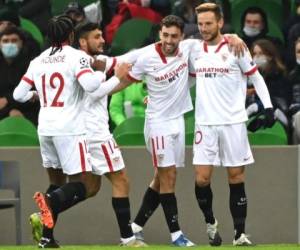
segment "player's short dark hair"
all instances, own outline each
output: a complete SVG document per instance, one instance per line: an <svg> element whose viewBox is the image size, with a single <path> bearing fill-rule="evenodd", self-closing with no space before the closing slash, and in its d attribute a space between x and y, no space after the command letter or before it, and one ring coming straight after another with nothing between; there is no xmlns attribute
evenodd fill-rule
<svg viewBox="0 0 300 250"><path fill-rule="evenodd" d="M70 33L74 32L74 28L72 20L66 15L60 15L52 18L50 20L48 24L48 35L52 47L55 48L55 51L52 51L51 54L54 54L57 50L62 48L62 44L69 39Z"/></svg>
<svg viewBox="0 0 300 250"><path fill-rule="evenodd" d="M86 37L88 34L90 32L97 29L100 29L99 25L96 23L88 22L84 22L79 24L75 27L76 40L80 38Z"/></svg>
<svg viewBox="0 0 300 250"><path fill-rule="evenodd" d="M20 39L24 42L26 40L24 34L24 32L19 28L15 26L9 26L5 28L0 34L0 38L1 40L4 35L9 35L14 34L18 35Z"/></svg>
<svg viewBox="0 0 300 250"><path fill-rule="evenodd" d="M211 2L207 2L202 4L201 4L195 8L196 13L199 14L205 12L213 12L215 15L218 21L222 18L223 18L223 13L221 8L218 4Z"/></svg>
<svg viewBox="0 0 300 250"><path fill-rule="evenodd" d="M161 30L163 26L168 27L174 26L178 27L181 31L183 34L184 28L184 22L180 17L173 15L169 15L165 17L161 20L160 25L160 30Z"/></svg>

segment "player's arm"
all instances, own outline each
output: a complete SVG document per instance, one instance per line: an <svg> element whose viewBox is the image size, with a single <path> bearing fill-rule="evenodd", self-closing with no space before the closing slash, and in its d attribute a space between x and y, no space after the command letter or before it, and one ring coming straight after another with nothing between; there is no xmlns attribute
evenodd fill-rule
<svg viewBox="0 0 300 250"><path fill-rule="evenodd" d="M265 109L269 108L273 108L271 101L270 95L268 89L264 80L262 76L257 69L255 72L248 76L250 81L252 82L255 88L257 94L262 102Z"/></svg>
<svg viewBox="0 0 300 250"><path fill-rule="evenodd" d="M94 99L98 99L103 97L106 95L107 95L112 92L112 90L116 88L126 77L126 76L131 68L131 65L127 63L117 64L116 66L114 70L115 70L115 75L110 78L110 79L106 81L102 81L98 87L95 91L89 92L89 95Z"/></svg>
<svg viewBox="0 0 300 250"><path fill-rule="evenodd" d="M271 100L268 89L265 82L263 78L259 72L256 65L253 63L252 58L249 52L246 52L244 56L237 59L240 67L244 73L249 79L253 84L256 91L259 97L262 102L265 109L273 107L271 101Z"/></svg>
<svg viewBox="0 0 300 250"><path fill-rule="evenodd" d="M20 81L20 82L13 92L13 96L14 100L18 101L23 103L28 101L31 99L35 99L37 94L36 91L31 91L32 87L34 86L34 82L32 77L31 70L32 67L30 63L28 70L27 71Z"/></svg>

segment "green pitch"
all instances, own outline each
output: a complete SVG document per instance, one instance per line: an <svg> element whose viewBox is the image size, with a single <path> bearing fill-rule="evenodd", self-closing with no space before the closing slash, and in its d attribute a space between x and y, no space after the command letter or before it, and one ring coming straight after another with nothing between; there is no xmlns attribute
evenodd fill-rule
<svg viewBox="0 0 300 250"><path fill-rule="evenodd" d="M251 247L240 247L226 246L226 245L218 247L204 246L199 246L191 248L185 247L186 248L181 248L169 246L161 245L152 245L143 249L148 250L166 250L183 249L206 250L243 250L241 249L250 250L300 250L300 245L293 244L278 244L276 245L258 245ZM133 248L128 247L108 246L104 246L87 245L83 246L63 246L59 249L66 250L118 250L135 249ZM33 249L37 250L38 248L35 246L0 246L0 250L33 250Z"/></svg>

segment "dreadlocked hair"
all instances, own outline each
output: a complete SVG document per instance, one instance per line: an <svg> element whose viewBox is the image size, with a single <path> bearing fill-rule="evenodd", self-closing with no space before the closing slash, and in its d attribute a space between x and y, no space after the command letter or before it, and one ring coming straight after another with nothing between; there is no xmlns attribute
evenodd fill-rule
<svg viewBox="0 0 300 250"><path fill-rule="evenodd" d="M61 15L51 18L48 24L48 36L50 40L52 48L50 55L54 55L57 51L61 51L62 49L62 44L66 41L67 41L71 33L74 32L74 28L72 20L67 16L65 15Z"/></svg>

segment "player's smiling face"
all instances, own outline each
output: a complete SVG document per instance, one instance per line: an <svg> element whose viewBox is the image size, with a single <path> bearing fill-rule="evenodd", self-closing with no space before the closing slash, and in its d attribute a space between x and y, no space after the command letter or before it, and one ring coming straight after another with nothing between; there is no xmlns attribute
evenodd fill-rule
<svg viewBox="0 0 300 250"><path fill-rule="evenodd" d="M211 11L206 11L208 12L203 12L198 14L197 16L198 20L198 27L204 41L214 43L214 42L218 43L220 41L218 41L221 35L220 32L221 27L222 29L223 23L223 19L217 20L217 18L213 12Z"/></svg>
<svg viewBox="0 0 300 250"><path fill-rule="evenodd" d="M159 34L162 46L162 51L165 55L166 56L173 56L178 47L179 43L183 38L183 34L179 28L175 26L171 26L169 27L163 26L160 31Z"/></svg>
<svg viewBox="0 0 300 250"><path fill-rule="evenodd" d="M103 47L105 43L105 41L102 35L102 34L101 30L97 29L92 31L88 34L87 41L87 45L88 53L91 55L97 55L103 52Z"/></svg>

